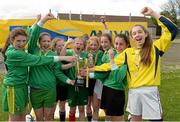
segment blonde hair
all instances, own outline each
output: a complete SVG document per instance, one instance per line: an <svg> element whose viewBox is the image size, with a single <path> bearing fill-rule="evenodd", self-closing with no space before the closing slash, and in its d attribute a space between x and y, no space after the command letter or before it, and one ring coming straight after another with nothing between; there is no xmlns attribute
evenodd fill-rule
<svg viewBox="0 0 180 122"><path fill-rule="evenodd" d="M97 42L98 46L99 49L101 45L100 46L100 41L98 37L96 36L92 36L92 38L91 36L87 42L87 45L86 50L89 51L90 51L89 46L91 41L93 41Z"/></svg>
<svg viewBox="0 0 180 122"><path fill-rule="evenodd" d="M53 39L52 42L52 49L54 52L58 41L64 41L64 39L57 37Z"/></svg>
<svg viewBox="0 0 180 122"><path fill-rule="evenodd" d="M83 49L87 48L86 47L86 43L83 39L82 37L78 37L74 39L74 42L81 40L83 42L84 48Z"/></svg>

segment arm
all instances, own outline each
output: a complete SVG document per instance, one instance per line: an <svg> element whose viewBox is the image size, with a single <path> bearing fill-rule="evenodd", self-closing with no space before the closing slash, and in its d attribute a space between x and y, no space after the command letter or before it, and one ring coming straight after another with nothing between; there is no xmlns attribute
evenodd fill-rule
<svg viewBox="0 0 180 122"><path fill-rule="evenodd" d="M34 51L37 47L37 43L40 33L42 29L39 25L36 24L32 26L28 31L28 37L29 35L28 44L28 52L32 54L34 54Z"/></svg>
<svg viewBox="0 0 180 122"><path fill-rule="evenodd" d="M163 54L169 47L171 43L171 41L173 41L177 34L178 30L177 26L174 24L168 19L163 16L162 16L151 9L152 8L145 7L143 8L141 13L145 15L148 15L153 17L157 19L155 20L157 20L159 25L161 26L163 34L162 32L162 34L160 38L161 39L156 40L153 44L159 49L160 53L160 55L164 55Z"/></svg>
<svg viewBox="0 0 180 122"><path fill-rule="evenodd" d="M105 30L105 33L110 33L106 23L106 20L105 16L101 16L100 18Z"/></svg>
<svg viewBox="0 0 180 122"><path fill-rule="evenodd" d="M37 21L41 18L38 18L34 25L28 30L29 39L28 42L28 52L32 54L34 53L34 49L37 48L37 43L40 33L42 29L42 26L49 20L54 19L54 16L50 13L48 13L48 14L39 21Z"/></svg>
<svg viewBox="0 0 180 122"><path fill-rule="evenodd" d="M62 69L65 70L66 70L76 65L75 64L73 61L72 63L64 64L62 64Z"/></svg>
<svg viewBox="0 0 180 122"><path fill-rule="evenodd" d="M70 38L69 38L62 49L60 53L61 56L65 56L66 54L67 47L71 44L74 43L74 40Z"/></svg>
<svg viewBox="0 0 180 122"><path fill-rule="evenodd" d="M55 75L58 80L58 81L68 84L73 84L71 85L75 84L73 82L75 81L70 80L62 71L60 63L55 63L55 67L54 72Z"/></svg>
<svg viewBox="0 0 180 122"><path fill-rule="evenodd" d="M110 74L114 79L116 81L122 82L126 76L127 70L127 65L125 64L120 67L114 70L112 70Z"/></svg>
<svg viewBox="0 0 180 122"><path fill-rule="evenodd" d="M125 64L123 65L119 68L113 69L109 72L94 72L89 74L90 76L90 78L99 79L107 79L108 78L113 80L114 78L114 80L119 82L123 81L126 76L127 70L127 65ZM103 81L105 80L100 80Z"/></svg>
<svg viewBox="0 0 180 122"><path fill-rule="evenodd" d="M36 66L49 64L55 62L61 61L62 60L61 56L53 56L49 57L45 56L38 56L27 53L21 50L16 50L18 51L8 51L6 54L7 58L6 63L10 65L19 66ZM74 60L70 58L69 58L69 60Z"/></svg>
<svg viewBox="0 0 180 122"><path fill-rule="evenodd" d="M178 28L169 20L163 16L161 16L158 21L158 24L161 26L162 30L162 34L160 38L161 39L156 40L153 44L158 48L160 52L160 56L161 56L165 53L163 52L166 52L170 46L172 41L173 41L176 36L178 32Z"/></svg>
<svg viewBox="0 0 180 122"><path fill-rule="evenodd" d="M107 72L94 72L94 77L92 78L96 79L106 79L108 77L110 72L109 71ZM92 75L90 76L92 77Z"/></svg>
<svg viewBox="0 0 180 122"><path fill-rule="evenodd" d="M94 68L90 69L90 71L109 71L113 69L114 69L115 66L115 69L123 64L124 64L125 58L125 53L127 49L120 54L114 59L114 62L111 66L111 63L105 63L99 66L95 66Z"/></svg>

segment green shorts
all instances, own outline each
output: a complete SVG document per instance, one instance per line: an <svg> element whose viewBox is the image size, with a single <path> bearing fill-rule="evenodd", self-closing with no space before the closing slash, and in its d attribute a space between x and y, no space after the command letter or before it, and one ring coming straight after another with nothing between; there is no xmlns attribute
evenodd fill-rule
<svg viewBox="0 0 180 122"><path fill-rule="evenodd" d="M21 85L17 87L18 86L4 86L3 84L2 93L2 108L3 112L8 112L12 114L19 115L19 114L23 114L26 106L27 106L28 100L28 89L26 85Z"/></svg>
<svg viewBox="0 0 180 122"><path fill-rule="evenodd" d="M44 90L40 89L31 88L30 97L31 102L32 106L34 109L45 108L50 108L55 106L56 104L56 88L52 88L48 90Z"/></svg>
<svg viewBox="0 0 180 122"><path fill-rule="evenodd" d="M69 84L68 89L68 103L70 107L81 106L87 105L88 101L88 89L84 87L78 87L78 89L74 86L70 86Z"/></svg>

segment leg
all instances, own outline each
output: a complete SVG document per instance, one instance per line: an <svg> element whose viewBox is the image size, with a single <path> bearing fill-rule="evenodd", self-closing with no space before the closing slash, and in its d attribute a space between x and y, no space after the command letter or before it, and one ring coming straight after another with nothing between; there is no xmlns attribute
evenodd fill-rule
<svg viewBox="0 0 180 122"><path fill-rule="evenodd" d="M120 115L122 116L110 116L110 121L124 121L124 115Z"/></svg>
<svg viewBox="0 0 180 122"><path fill-rule="evenodd" d="M69 121L75 121L76 117L75 119L76 107L70 107L69 116Z"/></svg>
<svg viewBox="0 0 180 122"><path fill-rule="evenodd" d="M86 112L88 121L91 121L92 117L92 111L91 107L92 103L91 105L93 98L92 100L92 96L88 96L88 103L86 107Z"/></svg>
<svg viewBox="0 0 180 122"><path fill-rule="evenodd" d="M16 115L12 114L9 114L9 121L25 121L25 115L24 114Z"/></svg>
<svg viewBox="0 0 180 122"><path fill-rule="evenodd" d="M78 106L79 112L79 121L85 121L85 115L84 106Z"/></svg>
<svg viewBox="0 0 180 122"><path fill-rule="evenodd" d="M65 121L66 116L65 105L66 101L60 101L59 105L60 111L59 110L60 114L60 121Z"/></svg>
<svg viewBox="0 0 180 122"><path fill-rule="evenodd" d="M99 115L100 102L102 102L97 98L97 94L95 93L94 92L93 99L93 120L94 120L98 121Z"/></svg>
<svg viewBox="0 0 180 122"><path fill-rule="evenodd" d="M36 121L43 121L44 119L44 109L42 108L38 108L40 109L34 109L34 110L36 117Z"/></svg>
<svg viewBox="0 0 180 122"><path fill-rule="evenodd" d="M131 121L142 121L142 115L131 115Z"/></svg>
<svg viewBox="0 0 180 122"><path fill-rule="evenodd" d="M26 107L23 113L18 115L13 114L9 114L9 121L25 121L25 117L27 113L27 107Z"/></svg>
<svg viewBox="0 0 180 122"><path fill-rule="evenodd" d="M54 115L55 107L50 107L52 108L44 108L44 120L47 121L53 121L54 119Z"/></svg>

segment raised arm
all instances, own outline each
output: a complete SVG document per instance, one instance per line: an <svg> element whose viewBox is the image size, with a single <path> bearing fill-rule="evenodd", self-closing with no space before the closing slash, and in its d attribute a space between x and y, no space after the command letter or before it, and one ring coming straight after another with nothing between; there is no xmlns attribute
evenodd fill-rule
<svg viewBox="0 0 180 122"><path fill-rule="evenodd" d="M67 42L65 44L62 49L60 53L61 56L65 56L66 54L67 47L71 44L75 42L74 41L72 38L68 38Z"/></svg>
<svg viewBox="0 0 180 122"><path fill-rule="evenodd" d="M29 38L28 43L28 52L32 54L34 54L35 47L36 49L37 47L37 42L39 38L40 33L42 29L42 26L49 20L55 19L54 18L54 16L50 13L49 13L41 19L40 19L38 15L36 22L35 23L28 31Z"/></svg>
<svg viewBox="0 0 180 122"><path fill-rule="evenodd" d="M171 43L171 40L172 42L175 38L178 32L178 29L176 25L168 19L165 17L159 14L150 8L149 7L145 7L143 8L141 13L145 15L146 16L151 16L155 18L156 18L157 21L159 26L161 26L162 30L162 34L160 38L161 39L159 39L155 41L154 41L153 45L154 45L159 49L160 55L161 56L163 55L166 50L167 52L167 50L169 47Z"/></svg>
<svg viewBox="0 0 180 122"><path fill-rule="evenodd" d="M105 33L109 33L109 31L108 27L106 23L106 17L105 16L101 16L100 18L105 30Z"/></svg>

